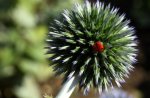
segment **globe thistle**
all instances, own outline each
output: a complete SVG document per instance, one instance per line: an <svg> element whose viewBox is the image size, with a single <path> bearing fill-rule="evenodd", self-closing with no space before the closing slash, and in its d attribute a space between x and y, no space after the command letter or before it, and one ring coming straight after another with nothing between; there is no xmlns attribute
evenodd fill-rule
<svg viewBox="0 0 150 98"><path fill-rule="evenodd" d="M54 69L57 74L64 74L64 81L73 76L78 75L80 76L79 83L79 87L85 91L89 91L90 88L93 87L97 88L100 91L107 90L108 87L111 87L115 84L111 83L114 81L119 87L121 82L124 82L124 77L128 77L129 71L133 69L132 64L137 60L135 59L137 50L136 48L137 44L136 43L136 38L134 28L129 26L130 21L126 19L124 14L118 14L118 9L114 8L99 2L92 4L88 2L82 5L76 4L72 10L65 10L60 17L60 19L57 19L50 28L50 31L48 35L48 54L51 54L50 59L52 65L54 65Z"/></svg>

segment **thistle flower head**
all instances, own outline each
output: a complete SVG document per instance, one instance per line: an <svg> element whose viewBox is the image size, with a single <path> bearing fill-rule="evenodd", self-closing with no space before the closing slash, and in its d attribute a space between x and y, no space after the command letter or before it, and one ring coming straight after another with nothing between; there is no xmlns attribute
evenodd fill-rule
<svg viewBox="0 0 150 98"><path fill-rule="evenodd" d="M50 27L50 31L48 35L48 39L47 41L49 46L48 49L48 54L52 54L50 58L51 61L57 74L61 74L64 73L64 81L70 77L74 75L78 75L81 77L79 83L79 87L85 91L89 91L90 87L95 87L100 91L105 90L109 87L112 87L113 85L112 81L115 81L118 86L120 86L120 82L124 82L124 77L127 77L129 73L133 68L132 64L137 60L135 59L136 53L136 43L135 39L136 39L135 33L133 28L129 26L129 20L125 19L125 15L118 14L118 9L112 8L108 5L104 5L103 3L97 2L96 4L92 4L88 2L82 5L76 4L72 10L65 10L60 19L54 21L56 22Z"/></svg>

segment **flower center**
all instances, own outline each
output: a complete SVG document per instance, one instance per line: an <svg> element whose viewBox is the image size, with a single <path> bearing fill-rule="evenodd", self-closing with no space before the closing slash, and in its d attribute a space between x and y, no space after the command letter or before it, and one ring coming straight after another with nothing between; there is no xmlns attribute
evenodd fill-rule
<svg viewBox="0 0 150 98"><path fill-rule="evenodd" d="M94 52L103 52L104 50L104 46L102 42L98 41L96 42L92 45L92 47Z"/></svg>

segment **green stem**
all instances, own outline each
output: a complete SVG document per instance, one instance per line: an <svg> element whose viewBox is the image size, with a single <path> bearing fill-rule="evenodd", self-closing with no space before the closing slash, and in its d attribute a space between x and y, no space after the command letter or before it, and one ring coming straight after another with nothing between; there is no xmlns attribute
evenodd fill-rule
<svg viewBox="0 0 150 98"><path fill-rule="evenodd" d="M70 78L65 82L60 91L55 98L69 98L74 90L79 81L79 76L75 75L77 76L74 76Z"/></svg>

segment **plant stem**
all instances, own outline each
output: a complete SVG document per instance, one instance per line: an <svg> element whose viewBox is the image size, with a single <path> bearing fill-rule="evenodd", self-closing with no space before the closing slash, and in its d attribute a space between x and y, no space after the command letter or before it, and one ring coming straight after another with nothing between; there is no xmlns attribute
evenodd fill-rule
<svg viewBox="0 0 150 98"><path fill-rule="evenodd" d="M62 87L60 91L55 98L69 98L74 90L79 81L79 76L75 75L76 76L73 76L66 81Z"/></svg>

